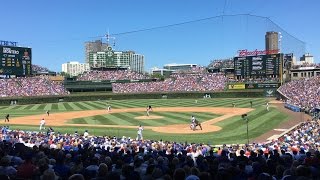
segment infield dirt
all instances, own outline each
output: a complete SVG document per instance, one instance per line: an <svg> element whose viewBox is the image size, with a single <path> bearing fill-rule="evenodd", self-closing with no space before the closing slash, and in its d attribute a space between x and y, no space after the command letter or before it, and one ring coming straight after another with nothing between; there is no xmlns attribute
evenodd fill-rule
<svg viewBox="0 0 320 180"><path fill-rule="evenodd" d="M159 108L154 108L153 111L158 112L189 112L193 114L204 112L209 113L218 114L223 115L201 123L203 130L198 129L194 131L190 129L190 124L181 124L161 126L145 126L144 129L150 129L156 132L166 133L183 134L190 134L205 133L217 131L221 130L221 127L213 125L218 122L234 116L239 116L248 113L254 109L248 108L234 108L212 107L161 107ZM44 118L46 121L46 126L65 126L74 127L78 126L91 127L103 127L126 128L137 128L137 126L110 125L83 124L68 124L67 122L72 119L79 118L88 117L98 115L102 115L111 113L134 112L141 112L145 111L145 108L129 108L125 109L114 109L109 112L105 110L91 110L83 111L61 112L57 113L51 112L50 117L45 114L28 116L13 118L10 120L10 124L21 125L39 125L41 119ZM145 120L147 120L144 116Z"/></svg>

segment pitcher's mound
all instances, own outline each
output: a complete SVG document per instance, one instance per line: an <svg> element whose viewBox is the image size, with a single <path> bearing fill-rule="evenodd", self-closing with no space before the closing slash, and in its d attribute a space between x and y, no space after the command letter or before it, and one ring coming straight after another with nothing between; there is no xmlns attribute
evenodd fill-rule
<svg viewBox="0 0 320 180"><path fill-rule="evenodd" d="M161 116L155 116L152 115L148 116L138 116L133 119L137 119L142 120L155 119L161 119L165 117Z"/></svg>

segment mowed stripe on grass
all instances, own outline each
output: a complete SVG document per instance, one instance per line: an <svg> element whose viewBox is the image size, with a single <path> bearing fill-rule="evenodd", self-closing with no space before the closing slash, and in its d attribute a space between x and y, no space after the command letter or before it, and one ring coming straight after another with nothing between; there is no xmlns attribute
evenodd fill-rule
<svg viewBox="0 0 320 180"><path fill-rule="evenodd" d="M78 111L83 110L88 110L86 109L82 109L76 105L76 102L71 102L67 103L63 103L66 109L69 110L74 110Z"/></svg>
<svg viewBox="0 0 320 180"><path fill-rule="evenodd" d="M113 109L126 108L146 107L148 105L155 107L232 107L232 103L236 103L236 107L250 107L250 101L254 102L253 103L253 107L258 106L265 104L266 100L262 98L256 98L252 99L246 98L227 98L221 99L197 99L197 103L195 103L195 99L178 99L180 100L172 99L152 99L130 100L120 100L98 101L69 102L51 103L31 105L22 105L6 106L1 108L0 111L8 111L13 109L18 110L24 110L22 109L31 110L40 110L63 111L67 111L65 110L72 111L84 110L97 109L105 109L109 103ZM86 104L90 106L86 106Z"/></svg>
<svg viewBox="0 0 320 180"><path fill-rule="evenodd" d="M29 110L36 105L24 105L22 106L17 106L11 110L19 110L17 111L22 110Z"/></svg>
<svg viewBox="0 0 320 180"><path fill-rule="evenodd" d="M272 129L272 124L277 124L282 121L287 117L286 115L274 109L268 112L264 109L266 108L261 107L256 110L257 111L252 112L252 114L248 113L249 124L248 125L249 129L249 133L250 133L252 137L256 137L257 135L261 135L262 133ZM220 138L236 138L234 137L242 138L246 138L246 121L244 120L239 116L239 117L236 116L229 119L216 123L216 125L223 127L223 132L225 132L220 135Z"/></svg>
<svg viewBox="0 0 320 180"><path fill-rule="evenodd" d="M48 110L52 109L52 105L54 104L48 103L50 104L46 104L46 107L45 105L44 110Z"/></svg>
<svg viewBox="0 0 320 180"><path fill-rule="evenodd" d="M93 110L98 108L93 107L86 103L82 102L78 102L76 103L75 103L79 108L83 110L83 109L88 110Z"/></svg>
<svg viewBox="0 0 320 180"><path fill-rule="evenodd" d="M180 113L170 112L151 112L150 115L162 116L164 118L158 119L147 119L143 120L135 119L135 118L140 116L144 116L147 114L144 112L127 112L125 113L113 113L105 115L98 115L89 117L79 118L69 121L70 123L77 124L78 122L82 122L79 124L88 124L92 123L95 124L97 120L98 122L99 120L99 124L110 125L132 125L155 126L161 126L173 124L183 124L190 123L191 121L191 113L184 113L178 112ZM205 113L201 112L203 113L196 113L196 115L195 115L200 122L206 121L218 117L219 115L211 113Z"/></svg>
<svg viewBox="0 0 320 180"><path fill-rule="evenodd" d="M196 104L194 99L178 99L180 100L172 99L154 99L148 100L150 99L132 100L116 100L102 101L98 101L70 102L50 103L39 105L40 104L32 105L25 105L7 106L4 108L0 109L0 112L4 114L7 113L11 113L13 109L20 111L21 110L38 110L39 114L44 113L41 111L49 110L53 113L68 111L74 111L96 109L104 109L108 103L112 105L112 109L129 108L134 107L145 107L149 104L155 107L189 107L191 106L196 107L200 107L204 106L209 107L231 107L233 102L237 103L237 107L250 107L250 101L253 101L254 106L259 106L265 104L265 99L261 98L247 99L246 98L240 99L233 99L231 98L221 99L198 99ZM88 106L84 104L90 105ZM25 114L28 115L29 113Z"/></svg>
<svg viewBox="0 0 320 180"><path fill-rule="evenodd" d="M249 123L249 137L254 138L264 133L267 129L272 129L278 124L287 118L286 114L280 113L277 109L272 107L270 112L266 115L265 107L260 105L265 105L266 99L261 98L248 98L238 99L226 98L224 99L198 99L196 104L194 99L168 99L146 100L127 100L119 101L115 100L107 101L87 101L81 102L89 105L94 108L101 109L105 109L107 104L110 103L113 109L121 109L134 106L135 107L141 107L145 109L146 105L151 105L154 107L197 107L201 106L214 107L226 107L231 109L233 101L237 107L250 107L250 101L253 101L253 107L257 109L248 113ZM145 129L144 134L144 138L159 140L159 139L168 140L172 140L180 142L188 141L197 142L209 142L212 144L237 143L242 143L246 142L246 124L239 115L214 124L223 128L224 131L197 135L198 134L185 135L158 133ZM46 111L34 108L35 110L29 111L35 105L17 105L15 106L9 106L1 107L0 112L1 114L10 113L10 117L26 116L36 114L44 114ZM136 129L124 129L113 127L90 127L90 133L98 135L104 135L127 136L136 137ZM81 124L94 123L109 124L113 125L118 124L121 119L111 114L106 114L102 115L99 115L97 119L93 119L94 116L79 119L77 123ZM49 103L42 109L46 109L51 104L51 109L49 110L53 113L65 112L67 108L64 106L70 102L61 102L61 103ZM190 112L180 116L184 118L177 120L175 111L169 113L174 116L166 121L167 124L176 122L181 123L185 122L190 123ZM61 127L63 126L53 128L57 131L74 133L75 129L74 127ZM31 130L30 129L38 130L38 126L9 125L13 128L17 127L21 129ZM131 122L126 120L120 123L135 126L138 121ZM89 127L77 127L77 131L83 131ZM75 109L69 107L67 111L74 111ZM77 106L81 108L89 109L85 106ZM195 115L201 121L202 117ZM35 119L35 122L39 123L39 119ZM162 120L153 120L159 123ZM141 112L141 115L145 115L145 112ZM157 112L152 112L155 116Z"/></svg>
<svg viewBox="0 0 320 180"><path fill-rule="evenodd" d="M159 139L181 142L200 142L212 144L239 143L246 143L246 123L241 118L241 116L236 116L214 124L223 127L223 131L214 132L205 134L206 135L200 134L182 135L176 134L156 133L150 130L145 129L143 133L144 137L148 139L161 140ZM249 139L254 138L262 134L267 130L272 128L272 126L277 124L285 120L287 116L276 109L276 108L272 109L268 112L266 112L264 107L260 107L256 110L248 113L248 117L252 116L249 122ZM121 136L134 137L136 136L136 129L132 129L110 128L101 127L91 128L90 126L90 133L98 135L107 135L121 137ZM74 132L74 127L56 127L57 131L64 132ZM83 131L89 127L77 127L78 132L85 132ZM16 126L22 129L28 128L29 126ZM32 129L37 130L39 127L29 127ZM111 114L107 114L106 116L113 115ZM17 125L12 125L13 128ZM272 119L268 118L269 115Z"/></svg>
<svg viewBox="0 0 320 180"><path fill-rule="evenodd" d="M38 110L38 108L39 108L41 104L37 104L33 105L30 109L31 110Z"/></svg>
<svg viewBox="0 0 320 180"><path fill-rule="evenodd" d="M99 104L95 102L81 102L84 103L90 106L95 109L106 109L107 106L105 105Z"/></svg>
<svg viewBox="0 0 320 180"><path fill-rule="evenodd" d="M57 103L53 103L51 107L52 108L48 110L54 111L57 111L58 109L58 104Z"/></svg>
<svg viewBox="0 0 320 180"><path fill-rule="evenodd" d="M67 110L65 106L64 107L64 103L58 103L58 110L62 111L66 111Z"/></svg>

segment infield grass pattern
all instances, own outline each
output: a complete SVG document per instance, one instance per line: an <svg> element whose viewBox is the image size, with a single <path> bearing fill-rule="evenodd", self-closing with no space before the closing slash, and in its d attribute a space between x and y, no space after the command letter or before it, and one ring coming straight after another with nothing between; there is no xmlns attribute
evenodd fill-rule
<svg viewBox="0 0 320 180"><path fill-rule="evenodd" d="M249 137L253 138L258 136L273 128L280 123L286 120L288 116L279 111L275 108L271 107L268 113L265 107L266 99L260 98L244 98L234 99L225 98L221 99L198 99L196 104L194 99L153 99L131 100L122 100L79 102L69 102L27 105L7 106L0 106L0 112L3 118L1 122L4 123L4 116L9 113L11 118L39 114L45 114L48 109L50 113L54 113L71 111L86 110L105 109L109 103L113 109L124 108L130 108L145 107L150 104L153 107L224 107L232 109L232 103L236 103L236 107L250 107L250 101L252 101L254 110L248 113L249 123ZM191 142L200 142L213 144L234 143L246 143L246 123L239 117L233 117L217 123L215 125L222 127L222 131L212 132L214 133L185 135L160 133L149 130L144 130L143 134L144 138L158 140L162 139L182 142L186 141ZM81 124L108 124L115 125L119 124L128 125L136 125L140 123L145 126L155 126L167 124L178 124L190 122L190 113L156 112L152 112L152 115L165 116L165 119L149 120L143 120L139 121L130 119L127 117L143 116L146 112L133 112L131 113L120 113L101 115L89 117L74 119L70 122ZM124 136L136 138L136 129L106 128L99 127L93 128L79 127L75 128L69 127L54 127L56 132L72 133L76 130L80 133L88 129L90 133L97 135ZM219 116L209 113L196 114L199 120L203 121L212 116ZM26 130L38 130L39 126L19 126L14 125L10 128L18 128Z"/></svg>
<svg viewBox="0 0 320 180"><path fill-rule="evenodd" d="M116 113L87 117L74 119L69 122L69 123L78 124L92 124L115 125L125 125L136 126L140 125L145 126L161 126L173 124L189 124L191 119L191 115L193 115L201 122L209 120L215 118L220 116L212 113L193 113L187 112L189 113L174 112L176 113L170 112L152 112L149 114L157 116L163 116L163 118L159 119L153 119L139 120L134 118L140 116L144 116L147 114L144 112L127 112L125 113Z"/></svg>

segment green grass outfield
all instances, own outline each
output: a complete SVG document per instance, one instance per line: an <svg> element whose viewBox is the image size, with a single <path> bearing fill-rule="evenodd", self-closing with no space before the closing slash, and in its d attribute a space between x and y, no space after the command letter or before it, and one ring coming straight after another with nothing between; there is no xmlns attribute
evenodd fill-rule
<svg viewBox="0 0 320 180"><path fill-rule="evenodd" d="M160 116L164 117L160 119L136 120L135 117L141 116L145 116L147 112L130 112L114 113L102 115L90 116L91 117L77 118L72 120L68 123L79 124L86 124L107 125L115 125L138 126L140 125L145 126L162 126L174 124L190 124L191 115L195 115L200 122L207 121L220 116L216 114L210 113L201 113L193 112L195 113L188 112L182 113L184 112L157 112L155 111L149 114L156 116Z"/></svg>
<svg viewBox="0 0 320 180"><path fill-rule="evenodd" d="M221 107L232 108L232 103L236 103L236 107L250 107L250 101L252 101L254 110L248 114L249 122L249 135L250 139L254 138L272 129L280 123L288 119L287 115L279 111L275 108L271 107L268 113L264 106L266 99L260 98L240 98L238 99L224 98L222 99L198 99L196 104L194 99L153 99L131 100L92 101L78 102L64 102L58 103L38 104L15 106L0 106L0 113L4 119L0 121L3 125L5 115L9 113L11 118L39 114L45 114L46 110L50 110L51 113L86 110L106 109L107 104L111 104L113 109L126 108L146 107L148 105L155 107ZM161 140L159 139L183 142L198 142L214 144L233 143L246 143L246 124L241 118L236 116L214 124L222 127L222 131L204 134L181 135L177 134L161 133L155 132L151 130L144 130L143 135L147 139ZM70 123L95 124L112 124L135 125L142 122L132 120L132 116L142 115L146 112L138 112L134 113L121 113L95 116L83 118L73 119ZM124 136L136 138L136 129L110 128L103 128L99 127L95 128L77 127L54 127L56 132L66 133L72 133L76 130L81 133L88 129L90 133L97 135ZM167 120L162 122L158 120L153 120L143 121L144 126L156 126L160 125L185 123L190 121L190 113L151 112L155 115L165 116ZM195 115L204 121L210 119L209 115L213 118L219 116L211 113L202 113ZM17 128L27 130L38 130L39 126L20 126L12 125L10 129Z"/></svg>

